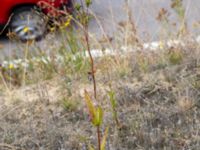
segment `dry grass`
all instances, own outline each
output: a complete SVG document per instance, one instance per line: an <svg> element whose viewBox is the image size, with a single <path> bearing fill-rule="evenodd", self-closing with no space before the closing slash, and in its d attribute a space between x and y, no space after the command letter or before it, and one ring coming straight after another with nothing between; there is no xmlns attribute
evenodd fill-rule
<svg viewBox="0 0 200 150"><path fill-rule="evenodd" d="M186 38L183 38L185 45L165 46L158 52L142 48L142 43L138 37L135 23L130 13L129 7L127 10L129 20L119 23L119 30L116 38L110 38L104 33L103 38L99 41L90 34L91 47L101 48L103 52L105 47L118 48L125 45L132 50L139 46L140 50L112 56L104 56L100 58L95 58L94 63L97 86L97 96L98 104L104 109L104 121L102 127L102 133L109 126L109 135L107 139L106 150L114 150L149 149L153 150L162 149L187 149L198 150L200 146L200 81L200 61L199 44ZM85 40L81 30L70 27L67 31L61 29L60 43L50 44L55 38L54 33L51 33L47 42L46 48L51 50L45 53L34 43L21 47L27 51L34 49L36 55L42 57L43 61L30 61L30 65L25 68L22 65L16 68L1 68L0 81L0 150L39 150L43 149L48 150L88 150L90 145L97 145L95 130L90 123L90 119L84 101L84 91L86 90L92 95L94 95L92 80L88 73L90 69L89 59L84 56ZM120 124L116 125L116 118L113 119L113 112L109 97L109 91L113 92L115 96L113 100L116 101L115 111L117 111L117 118ZM167 18L167 13L164 9L160 12L159 17L164 25L169 24ZM56 58L57 54L63 56L58 62ZM32 54L27 53L26 58L31 58ZM82 54L74 55L81 51ZM51 61L46 57L49 56Z"/></svg>
<svg viewBox="0 0 200 150"><path fill-rule="evenodd" d="M142 52L134 52L122 57L117 58L119 63L115 62L115 57L110 57L100 58L95 63L99 65L97 73L98 87L99 98L105 111L104 126L108 125L111 127L107 144L107 148L112 149L194 149L198 149L200 143L199 136L200 127L199 122L200 115L199 110L200 105L198 80L199 76L199 58L198 45L195 47L189 45L183 48L180 47L182 56L181 62L174 64L169 57L169 53L172 49L167 49L159 54L155 55L152 52L145 52L145 56ZM5 149L11 146L17 149L37 149L41 148L48 149L86 149L90 142L95 143L95 137L94 132L89 122L83 99L83 92L85 88L91 93L93 88L90 81L78 79L76 77L72 77L70 82L62 82L67 79L61 76L56 78L30 86L19 88L9 91L2 88L1 101L1 116L0 120L1 124L0 133L1 134L0 143L6 143L0 147ZM117 128L113 119L107 91L111 88L115 92L116 96L119 119L122 125L120 129ZM139 63L144 59L140 57L144 57L148 61L146 69ZM154 61L151 61L147 58L152 58L152 55L154 55ZM105 60L110 60L109 63L104 64ZM118 73L123 72L123 75Z"/></svg>

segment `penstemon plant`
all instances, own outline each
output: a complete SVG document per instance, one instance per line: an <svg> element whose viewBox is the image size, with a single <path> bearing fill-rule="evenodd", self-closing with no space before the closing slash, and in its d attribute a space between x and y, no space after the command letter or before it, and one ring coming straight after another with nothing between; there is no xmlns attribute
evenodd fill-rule
<svg viewBox="0 0 200 150"><path fill-rule="evenodd" d="M86 44L86 48L89 55L90 65L90 70L88 73L90 76L92 80L93 84L94 97L97 101L97 90L95 72L95 68L93 56L92 57L90 45L89 36L88 26L90 18L89 11L89 7L91 6L92 2L92 0L84 0L85 6L84 8L83 0L81 0L81 5L77 4L76 6L75 4L76 11L77 9L78 18L82 26L85 40ZM108 134L108 127L107 127L103 136L102 138L101 133L101 126L103 122L103 110L101 106L99 105L95 106L93 103L91 98L88 92L85 89L85 97L84 97L86 105L88 110L92 125L97 129L98 148L98 150L105 150L106 141ZM89 149L91 150L95 149L91 146L89 146Z"/></svg>
<svg viewBox="0 0 200 150"><path fill-rule="evenodd" d="M97 131L98 146L98 150L105 150L107 135L108 137L108 129L109 131L108 126L106 129L104 134L101 141L101 133L100 129L103 122L103 110L101 106L94 106L94 105L90 96L89 97L89 93L85 90L85 103L86 103L90 118L91 122L94 127L96 127ZM93 148L94 147L90 146L90 150L93 150Z"/></svg>

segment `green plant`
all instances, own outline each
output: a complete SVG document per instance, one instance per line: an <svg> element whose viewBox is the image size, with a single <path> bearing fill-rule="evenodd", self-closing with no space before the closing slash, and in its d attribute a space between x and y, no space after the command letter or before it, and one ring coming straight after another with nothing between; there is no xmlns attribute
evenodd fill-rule
<svg viewBox="0 0 200 150"><path fill-rule="evenodd" d="M168 55L169 62L173 65L180 64L181 63L183 59L183 55L181 51L179 50L173 49L172 51L171 49Z"/></svg>
<svg viewBox="0 0 200 150"><path fill-rule="evenodd" d="M76 110L78 105L78 102L73 100L64 98L61 102L62 107L67 111L70 111L71 112Z"/></svg>
<svg viewBox="0 0 200 150"><path fill-rule="evenodd" d="M94 95L94 97L97 101L97 89L95 73L96 71L93 57L91 51L89 37L88 25L90 20L89 8L92 3L92 0L85 0L83 4L83 0L81 0L81 2L82 6L78 4L75 5L75 7L77 11L77 18L79 21L82 27L85 41L85 44L86 50L89 56L90 66L90 71L88 71L88 77L92 79ZM97 131L98 146L98 150L105 150L106 139L108 134L108 128L107 128L101 142L101 133L100 129L103 121L103 110L101 106L99 106L99 104L96 106L93 104L88 92L85 89L85 100L89 113L91 121L94 127L96 127ZM89 148L90 150L94 149L90 144ZM85 3L85 8L84 6Z"/></svg>
<svg viewBox="0 0 200 150"><path fill-rule="evenodd" d="M91 52L89 41L88 26L89 21L90 19L88 11L89 6L92 4L92 0L85 0L86 8L85 12L87 13L82 17L83 19L82 26L83 24L85 38L87 50L89 55L90 60L91 70L87 73L90 74L92 77L94 92L94 96L96 100L97 96L96 83L95 73L94 60L92 55Z"/></svg>
<svg viewBox="0 0 200 150"><path fill-rule="evenodd" d="M108 90L109 99L111 104L112 110L113 118L115 121L116 125L120 128L120 123L118 117L117 108L117 104L115 96L115 92L111 90L109 92Z"/></svg>
<svg viewBox="0 0 200 150"><path fill-rule="evenodd" d="M91 121L92 124L95 128L96 126L97 132L98 146L98 150L105 150L106 140L108 133L108 128L106 128L106 130L102 139L102 142L101 139L101 133L100 128L103 122L103 111L101 107L102 106L94 106L94 105L87 91L85 91L85 102L87 106ZM91 150L94 148L90 147Z"/></svg>

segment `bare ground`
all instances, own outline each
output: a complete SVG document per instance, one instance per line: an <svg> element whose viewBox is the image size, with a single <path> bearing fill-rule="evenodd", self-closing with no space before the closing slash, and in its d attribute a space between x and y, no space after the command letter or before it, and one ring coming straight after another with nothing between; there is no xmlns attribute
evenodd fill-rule
<svg viewBox="0 0 200 150"><path fill-rule="evenodd" d="M102 127L102 131L109 125L109 135L107 141L107 150L117 150L146 149L156 150L160 149L173 150L198 150L200 146L200 78L199 45L190 45L183 47L172 47L162 51L158 55L154 52L143 52L143 51L131 53L124 57L110 57L106 56L96 61L97 69L97 75L98 99L101 103L104 110L104 122ZM96 130L91 124L89 118L84 102L83 92L85 88L92 96L92 82L75 77L68 80L67 76L62 76L58 75L50 80L26 86L7 88L2 86L0 94L0 150L87 150L89 144L96 145ZM117 110L120 123L120 128L116 126L115 122L112 117L112 113L108 95L109 90L114 91L117 104Z"/></svg>

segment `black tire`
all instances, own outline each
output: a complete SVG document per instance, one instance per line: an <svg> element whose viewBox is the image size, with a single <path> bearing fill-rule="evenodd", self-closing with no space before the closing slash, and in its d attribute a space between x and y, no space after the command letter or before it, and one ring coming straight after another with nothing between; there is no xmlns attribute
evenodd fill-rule
<svg viewBox="0 0 200 150"><path fill-rule="evenodd" d="M10 26L11 32L15 33L18 38L23 41L35 40L37 41L42 39L46 33L47 29L47 22L48 22L44 14L37 11L32 7L28 7L28 6L26 7L21 7L17 9L14 11L10 22Z"/></svg>

